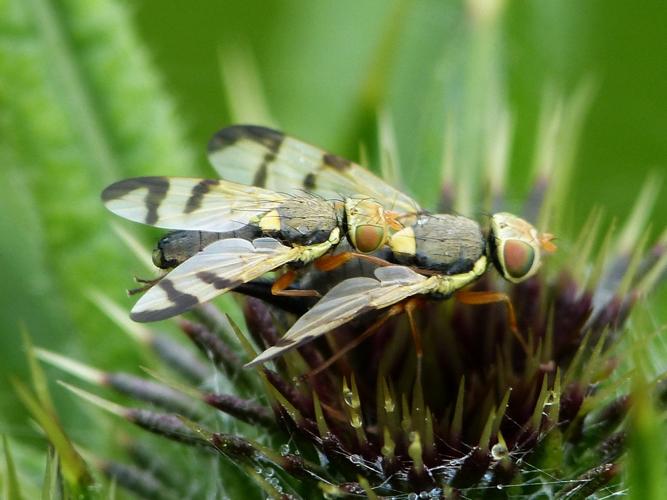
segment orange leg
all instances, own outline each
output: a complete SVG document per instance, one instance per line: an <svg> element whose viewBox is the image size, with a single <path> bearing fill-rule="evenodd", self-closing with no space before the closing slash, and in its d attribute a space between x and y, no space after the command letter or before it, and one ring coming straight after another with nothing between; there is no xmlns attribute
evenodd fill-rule
<svg viewBox="0 0 667 500"><path fill-rule="evenodd" d="M273 295L303 297L320 297L321 295L315 290L287 290L285 289L294 282L297 276L296 272L292 270L288 271L277 279L272 286L271 291Z"/></svg>
<svg viewBox="0 0 667 500"><path fill-rule="evenodd" d="M404 309L403 304L400 303L393 306L363 333L351 341L329 358L326 362L309 372L306 376L312 377L320 373L329 367L341 357L362 343L373 334L377 332L380 327L390 318L401 313Z"/></svg>
<svg viewBox="0 0 667 500"><path fill-rule="evenodd" d="M391 306L388 311L373 324L363 333L351 341L338 351L325 362L321 365L309 372L306 376L313 377L329 367L341 357L362 343L373 334L376 333L383 324L392 317L405 312L407 313L413 339L415 346L417 358L417 376L421 379L421 365L423 354L421 336L416 326L413 314L414 310L422 304L424 301L418 298L414 298Z"/></svg>
<svg viewBox="0 0 667 500"><path fill-rule="evenodd" d="M508 312L508 318L510 329L526 353L530 351L525 339L523 338L518 329L516 317L514 309L510 299L508 295L502 292L482 291L470 291L462 290L455 293L455 298L462 303L475 305L478 304L488 304L502 302L506 304Z"/></svg>
<svg viewBox="0 0 667 500"><path fill-rule="evenodd" d="M391 265L391 263L383 259L370 255L354 252L340 252L342 253L331 255L325 255L317 259L315 263L316 268L321 271L331 271L341 266L353 258L360 258L380 266L384 266Z"/></svg>
<svg viewBox="0 0 667 500"><path fill-rule="evenodd" d="M417 361L417 380L421 381L422 364L423 353L421 335L417 327L413 313L417 308L423 304L423 300L419 298L411 298L405 303L404 308L408 317L411 332L415 346Z"/></svg>

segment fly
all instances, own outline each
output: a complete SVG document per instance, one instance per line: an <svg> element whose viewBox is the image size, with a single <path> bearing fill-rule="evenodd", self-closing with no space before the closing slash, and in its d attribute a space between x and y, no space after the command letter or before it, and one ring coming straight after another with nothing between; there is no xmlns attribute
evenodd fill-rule
<svg viewBox="0 0 667 500"><path fill-rule="evenodd" d="M513 283L520 283L535 275L541 266L543 252L555 251L551 234L541 234L528 222L514 215L505 212L492 215L488 237L484 238L479 226L474 220L452 215L422 215L414 225L407 227L391 236L398 262L409 265L416 265L417 269L393 265L376 268L373 277L356 277L345 280L334 287L294 324L275 345L267 349L245 366L253 366L277 357L326 333L369 311L389 309L384 316L343 351L339 352L316 371L321 371L335 359L374 332L390 317L401 312L407 311L419 361L422 355L420 337L412 317L412 312L422 297L448 298L455 294L463 303L478 304L504 301L508 307L510 325L520 343L526 348L525 342L518 332L511 304L505 293L463 291L464 287L476 281L492 266L507 280Z"/></svg>

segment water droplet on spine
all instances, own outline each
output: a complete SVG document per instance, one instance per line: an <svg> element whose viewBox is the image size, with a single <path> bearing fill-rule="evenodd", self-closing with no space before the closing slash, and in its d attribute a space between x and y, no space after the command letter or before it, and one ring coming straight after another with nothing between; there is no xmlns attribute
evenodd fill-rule
<svg viewBox="0 0 667 500"><path fill-rule="evenodd" d="M499 460L508 456L508 451L505 445L498 443L497 443L492 447L491 452L491 454L494 460Z"/></svg>

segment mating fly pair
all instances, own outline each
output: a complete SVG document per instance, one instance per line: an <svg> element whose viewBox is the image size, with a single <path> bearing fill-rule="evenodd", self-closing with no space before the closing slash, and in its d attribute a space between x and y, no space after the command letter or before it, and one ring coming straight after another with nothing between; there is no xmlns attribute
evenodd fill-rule
<svg viewBox="0 0 667 500"><path fill-rule="evenodd" d="M528 222L508 213L493 214L486 238L477 222L457 215L424 213L419 204L360 166L268 128L252 126L234 126L220 130L209 143L209 159L223 180L164 177L146 177L123 180L105 188L101 197L109 210L130 220L167 229L207 232L192 240L200 242L184 252L189 257L148 290L132 310L131 317L137 321L155 321L179 314L224 292L287 265L302 266L315 261L319 269L331 269L356 256L378 263L374 277L349 278L336 285L284 335L278 344L259 355L250 365L276 357L367 312L391 307L389 314L406 309L410 313L411 296L446 298L456 293L466 303L508 302L505 295L489 292L461 292L462 288L481 277L492 262L504 278L517 284L535 274L541 264L541 251L553 249L549 234L540 235ZM275 281L272 293L304 295L310 291L285 289L297 276L292 268ZM164 254L170 249L162 247L153 260L163 268L171 262ZM346 237L354 251L334 254L337 245ZM378 249L388 250L394 265L371 255ZM419 354L420 346L413 328Z"/></svg>

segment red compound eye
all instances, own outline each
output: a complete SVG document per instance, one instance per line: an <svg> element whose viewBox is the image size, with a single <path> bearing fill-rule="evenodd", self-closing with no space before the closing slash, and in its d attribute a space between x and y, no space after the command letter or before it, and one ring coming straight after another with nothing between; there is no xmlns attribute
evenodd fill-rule
<svg viewBox="0 0 667 500"><path fill-rule="evenodd" d="M535 249L529 244L520 240L507 240L503 247L503 257L504 267L509 276L515 279L520 279L526 276L530 271L533 265L535 257Z"/></svg>
<svg viewBox="0 0 667 500"><path fill-rule="evenodd" d="M365 253L373 252L374 251L383 244L385 237L385 233L383 227L372 225L360 225L355 229L354 236L354 245L360 252Z"/></svg>

